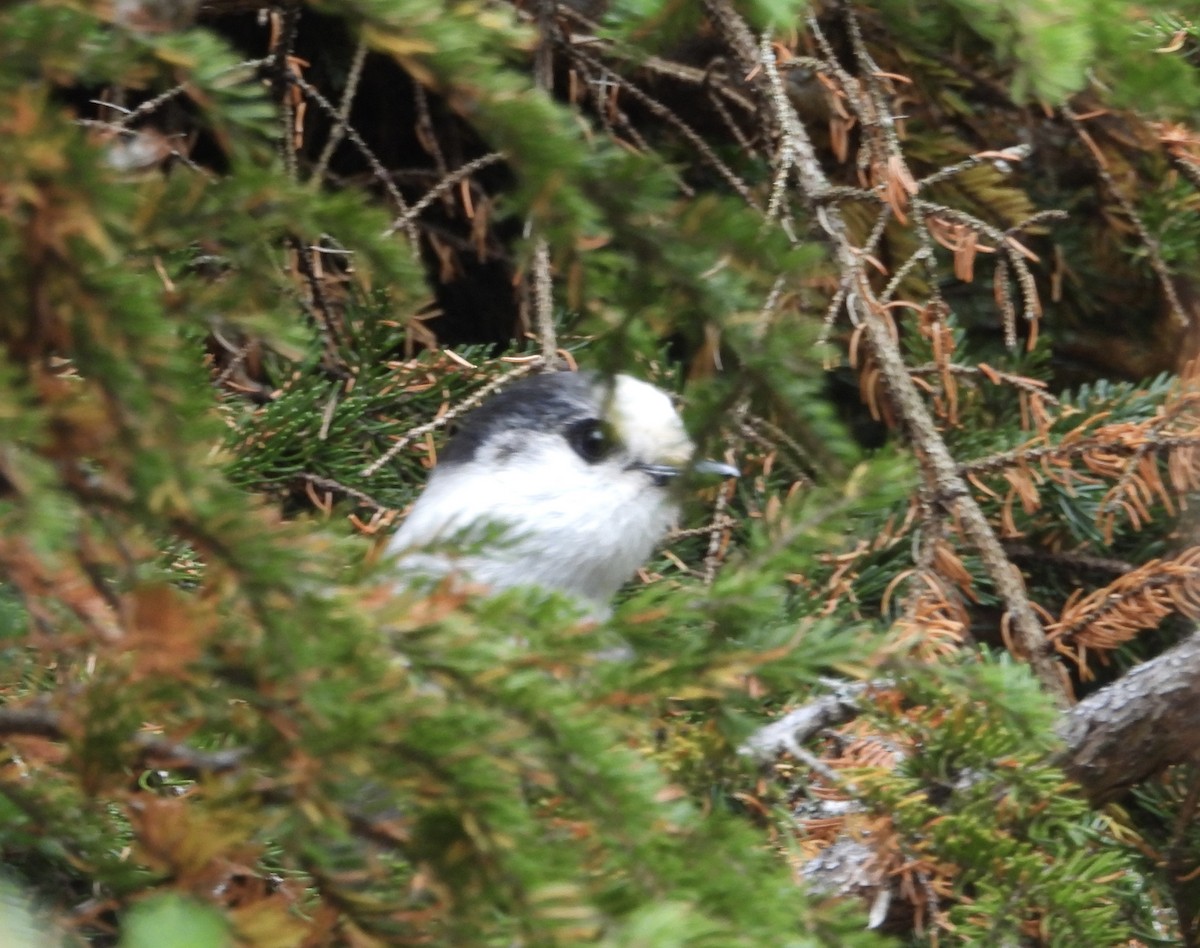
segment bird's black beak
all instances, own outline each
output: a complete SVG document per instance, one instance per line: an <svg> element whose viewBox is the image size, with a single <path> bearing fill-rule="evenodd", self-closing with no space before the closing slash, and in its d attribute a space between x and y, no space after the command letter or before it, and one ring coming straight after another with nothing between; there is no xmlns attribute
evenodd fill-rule
<svg viewBox="0 0 1200 948"><path fill-rule="evenodd" d="M672 480L690 469L694 473L705 475L717 475L727 478L740 476L738 469L726 463L713 460L705 459L692 464L689 468L683 468L672 465L660 464L636 464L637 468L650 475L654 484L661 487L668 485Z"/></svg>
<svg viewBox="0 0 1200 948"><path fill-rule="evenodd" d="M724 478L736 478L740 476L740 471L735 467L727 463L705 458L692 465L692 471L698 474L705 474L718 475Z"/></svg>

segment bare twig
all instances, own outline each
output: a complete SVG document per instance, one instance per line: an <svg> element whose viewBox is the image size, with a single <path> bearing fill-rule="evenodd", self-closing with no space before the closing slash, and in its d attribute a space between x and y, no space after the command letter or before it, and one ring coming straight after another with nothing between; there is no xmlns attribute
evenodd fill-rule
<svg viewBox="0 0 1200 948"><path fill-rule="evenodd" d="M549 242L542 233L535 231L533 237L533 253L531 281L527 276L526 287L531 285L534 319L540 343L542 359L548 368L554 368L557 361L557 342L554 323L553 300L553 283ZM552 93L554 80L553 57L554 45L560 34L556 21L556 3L552 0L537 0L536 11L539 39L534 62L534 78L536 86L548 94ZM531 220L526 224L532 231L535 223Z"/></svg>
<svg viewBox="0 0 1200 948"><path fill-rule="evenodd" d="M367 53L367 46L364 40L360 38L351 61L341 102L337 115L326 142L310 177L310 185L315 188L320 187L333 154L343 138L349 121L349 116L358 87Z"/></svg>
<svg viewBox="0 0 1200 948"><path fill-rule="evenodd" d="M371 477L382 467L393 459L409 444L428 433L441 428L479 404L495 391L512 381L537 369L542 367L541 359L519 365L511 371L493 379L461 402L431 421L414 427L401 436L384 454L362 470L362 477Z"/></svg>
<svg viewBox="0 0 1200 948"><path fill-rule="evenodd" d="M393 179L353 125L347 124L345 128L345 135L358 149L370 168L374 177L385 190L399 212L401 221L407 221L407 225L400 225L409 239L412 252L416 257L419 253L419 236L415 226L408 216L409 206L397 187ZM316 105L337 121L338 109L317 89L309 83L294 70L289 70L290 81L303 91Z"/></svg>
<svg viewBox="0 0 1200 948"><path fill-rule="evenodd" d="M312 255L315 250L296 238L289 239L296 257L297 267L308 289L310 299L305 301L324 342L327 355L331 361L336 359L338 348L342 341L337 321L325 292L325 287L313 263Z"/></svg>
<svg viewBox="0 0 1200 948"><path fill-rule="evenodd" d="M624 93L636 100L652 114L664 120L674 127L691 146L695 148L701 159L718 173L749 206L761 210L760 205L748 186L713 150L706 140L672 110L647 94L633 83L614 73L609 73L610 81ZM593 71L609 72L602 62L584 52L577 46L563 40L563 46L570 58L583 64Z"/></svg>
<svg viewBox="0 0 1200 948"><path fill-rule="evenodd" d="M553 302L553 289L549 245L544 237L535 238L534 246L533 277L535 321L540 342L542 358L548 367L553 367L557 360L557 341L554 323Z"/></svg>
<svg viewBox="0 0 1200 948"><path fill-rule="evenodd" d="M1077 571L1085 571L1110 575L1123 575L1135 569L1134 565L1126 561L1080 553L1039 549L1021 543L1006 542L1005 547L1011 558L1038 564L1043 567L1048 566Z"/></svg>
<svg viewBox="0 0 1200 948"><path fill-rule="evenodd" d="M289 80L295 71L290 64L301 12L298 6L273 7L274 41L267 65L275 98L279 106L282 125L280 149L289 178L295 179L297 170L296 140L297 134L296 112Z"/></svg>
<svg viewBox="0 0 1200 948"><path fill-rule="evenodd" d="M730 494L734 488L732 484L723 484L718 488L716 498L713 505L712 519L709 528L709 541L704 561L704 566L702 578L705 585L712 585L721 562L721 553L732 522L725 512L729 502Z"/></svg>
<svg viewBox="0 0 1200 948"><path fill-rule="evenodd" d="M384 512L394 509L385 505L370 495L356 488L350 487L333 479L303 472L300 476L306 482L323 489L336 491L352 498L364 506L370 507L377 511Z"/></svg>
<svg viewBox="0 0 1200 948"><path fill-rule="evenodd" d="M716 93L723 99L751 116L756 112L754 103L734 87L731 82L719 80L711 68L703 69L683 63L654 56L646 56L644 48L637 49L636 55L631 55L619 47L609 44L598 37L601 28L599 24L568 4L560 4L557 11L570 22L587 31L586 35L573 34L570 38L572 46L593 45L601 47L608 58L633 63L638 69Z"/></svg>
<svg viewBox="0 0 1200 948"><path fill-rule="evenodd" d="M98 101L93 103L104 108L115 109L121 112L122 116L116 124L127 128L140 119L152 114L168 102L188 91L188 86L181 83L144 102L130 110L122 109L110 102ZM222 77L240 70L245 70L250 78L253 71L266 65L273 60L269 57L242 61L217 73L217 77Z"/></svg>
<svg viewBox="0 0 1200 948"><path fill-rule="evenodd" d="M498 152L492 152L464 164L459 168L446 174L418 200L401 215L394 220L385 233L389 235L400 229L409 229L423 211L439 198L448 192L455 186L476 172L504 160L504 156Z"/></svg>
<svg viewBox="0 0 1200 948"><path fill-rule="evenodd" d="M433 159L435 168L440 178L449 174L449 165L442 150L430 109L428 95L423 84L414 78L413 85L413 98L417 113L417 131L419 140L422 146Z"/></svg>

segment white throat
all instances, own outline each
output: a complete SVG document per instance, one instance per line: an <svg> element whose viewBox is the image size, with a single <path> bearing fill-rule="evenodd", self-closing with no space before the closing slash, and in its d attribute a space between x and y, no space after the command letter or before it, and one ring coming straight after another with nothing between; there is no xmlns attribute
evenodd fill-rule
<svg viewBox="0 0 1200 948"><path fill-rule="evenodd" d="M467 464L435 471L422 497L388 547L391 552L400 554L448 540L472 553L454 557L444 552L401 563L427 573L460 573L467 579L495 588L529 585L560 591L582 600L592 614L606 614L612 597L648 557L675 520L678 510L665 489L647 489L644 475L622 478L607 484L598 484L586 493L584 503L576 492L565 492L553 466L540 470L536 483L529 483L529 470L486 471Z"/></svg>

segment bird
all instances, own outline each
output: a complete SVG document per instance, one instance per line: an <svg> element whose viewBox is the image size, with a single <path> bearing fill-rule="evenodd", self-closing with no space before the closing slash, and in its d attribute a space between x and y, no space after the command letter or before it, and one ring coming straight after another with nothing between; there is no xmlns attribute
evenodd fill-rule
<svg viewBox="0 0 1200 948"><path fill-rule="evenodd" d="M695 446L667 392L630 375L559 371L524 377L505 386L466 416L442 452L423 490L387 547L408 576L444 577L451 574L494 592L516 587L537 587L566 595L591 618L602 619L609 614L613 597L644 562L676 521L680 511L677 479L687 471L735 478L739 471L729 463L695 459Z"/></svg>

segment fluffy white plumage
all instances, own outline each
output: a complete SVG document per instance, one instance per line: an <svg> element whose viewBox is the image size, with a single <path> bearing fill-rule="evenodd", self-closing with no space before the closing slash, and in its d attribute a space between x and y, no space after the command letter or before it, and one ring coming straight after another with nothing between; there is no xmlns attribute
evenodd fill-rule
<svg viewBox="0 0 1200 948"><path fill-rule="evenodd" d="M644 562L675 520L679 509L671 486L672 476L689 465L695 448L667 394L652 385L622 374L608 380L588 374L562 373L535 377L517 382L467 417L388 549L401 555L401 568L426 575L460 574L466 579L496 589L528 584L561 591L578 599L594 615L604 615L614 594ZM709 462L711 470L733 475L732 469Z"/></svg>

